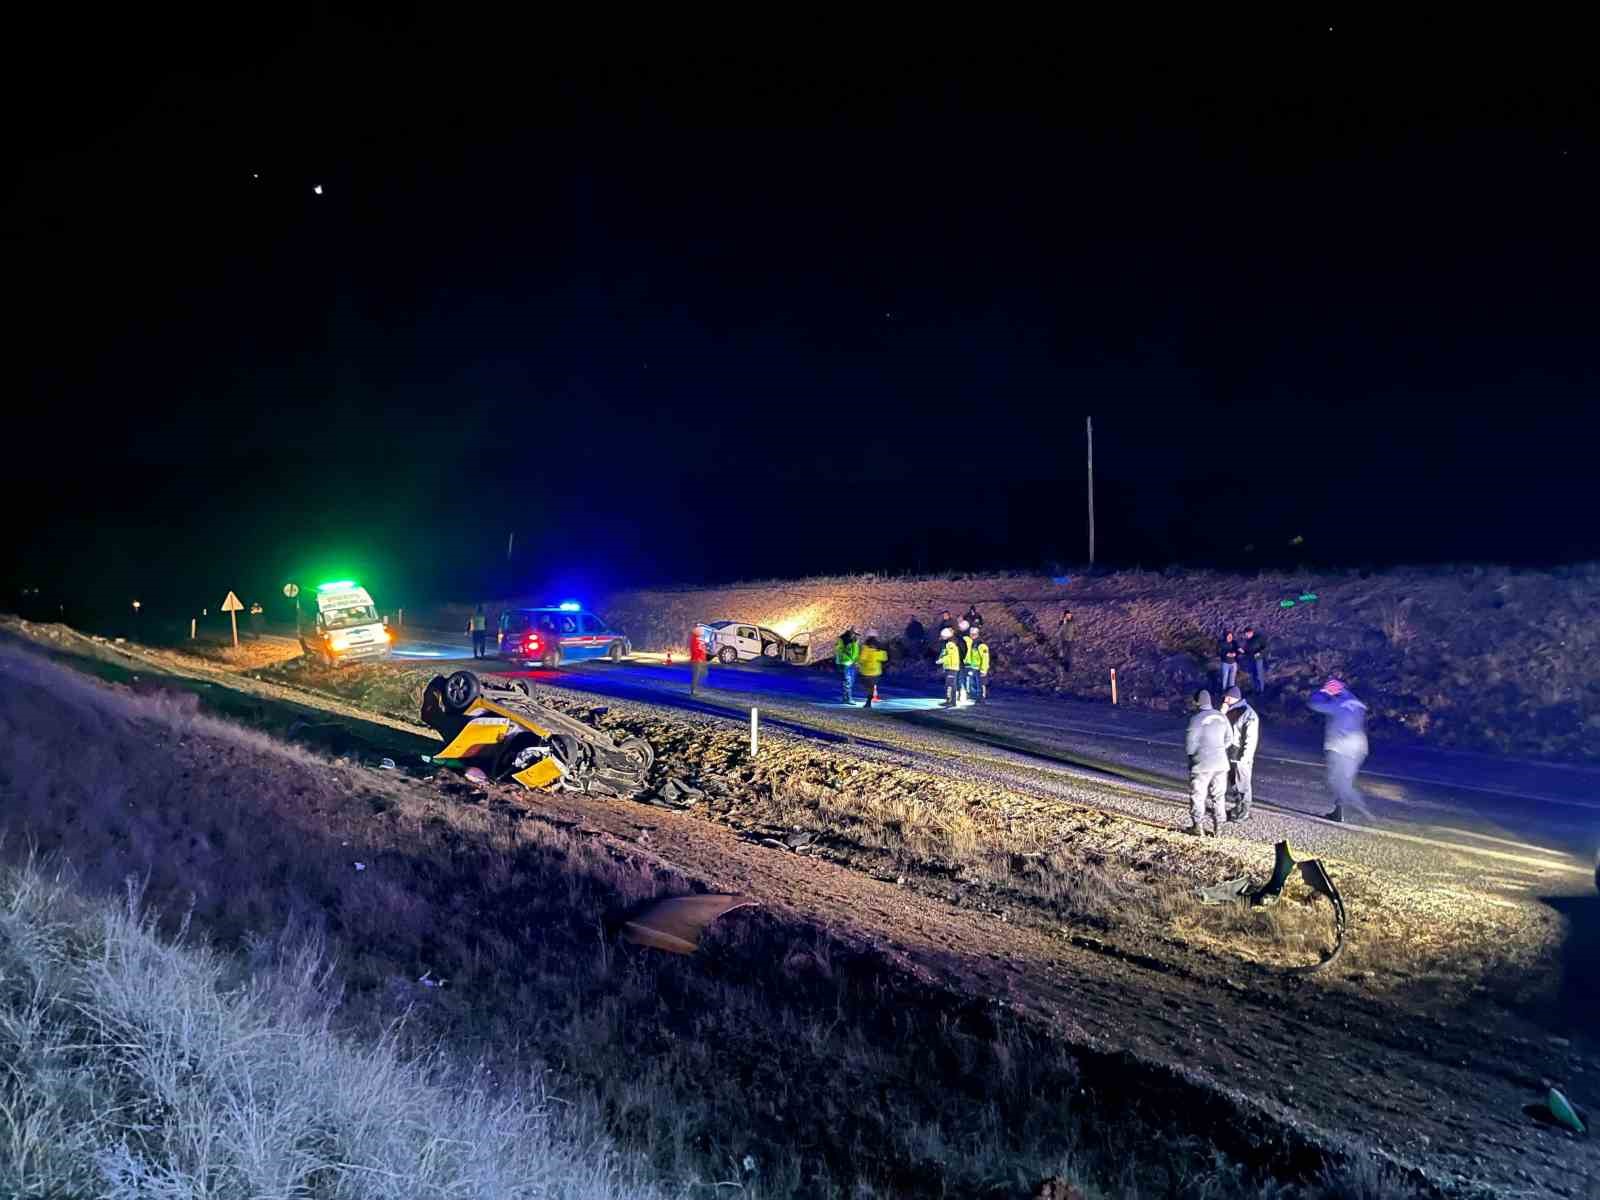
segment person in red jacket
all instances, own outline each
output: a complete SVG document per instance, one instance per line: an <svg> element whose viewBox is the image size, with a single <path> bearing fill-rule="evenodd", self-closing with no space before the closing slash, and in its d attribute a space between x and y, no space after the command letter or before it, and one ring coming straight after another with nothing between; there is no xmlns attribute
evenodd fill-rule
<svg viewBox="0 0 1600 1200"><path fill-rule="evenodd" d="M695 696L704 680L708 664L707 650L699 626L693 626L689 632L689 655L691 670L690 695Z"/></svg>

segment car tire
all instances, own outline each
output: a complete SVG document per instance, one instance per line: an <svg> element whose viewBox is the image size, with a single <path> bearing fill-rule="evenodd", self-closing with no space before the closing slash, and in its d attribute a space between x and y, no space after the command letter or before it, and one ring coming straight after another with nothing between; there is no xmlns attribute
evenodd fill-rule
<svg viewBox="0 0 1600 1200"><path fill-rule="evenodd" d="M448 677L443 688L443 704L447 711L458 714L464 712L480 694L481 688L477 677L471 672L463 670L455 672Z"/></svg>
<svg viewBox="0 0 1600 1200"><path fill-rule="evenodd" d="M725 665L731 665L737 662L738 658L737 650L730 646L725 646L718 651L718 661Z"/></svg>
<svg viewBox="0 0 1600 1200"><path fill-rule="evenodd" d="M543 668L552 670L560 667L562 659L560 648L556 647L548 650L544 656L540 661Z"/></svg>
<svg viewBox="0 0 1600 1200"><path fill-rule="evenodd" d="M608 649L607 656L612 663L620 663L623 656L623 644L619 641L613 641Z"/></svg>
<svg viewBox="0 0 1600 1200"><path fill-rule="evenodd" d="M653 764L655 757L653 747L644 738L632 737L622 741L616 749L627 759L631 767L642 772L647 772Z"/></svg>

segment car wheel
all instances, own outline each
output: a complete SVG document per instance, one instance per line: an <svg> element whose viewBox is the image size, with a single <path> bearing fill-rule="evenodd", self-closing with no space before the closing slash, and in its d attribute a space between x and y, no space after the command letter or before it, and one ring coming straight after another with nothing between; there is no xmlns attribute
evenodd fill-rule
<svg viewBox="0 0 1600 1200"><path fill-rule="evenodd" d="M648 771L654 762L654 751L649 742L641 738L634 737L623 740L618 747L618 752L623 755L632 767L641 772Z"/></svg>
<svg viewBox="0 0 1600 1200"><path fill-rule="evenodd" d="M561 652L558 647L549 649L541 661L542 666L546 669L557 669L561 664Z"/></svg>
<svg viewBox="0 0 1600 1200"><path fill-rule="evenodd" d="M444 706L449 711L456 713L464 712L471 703L478 698L481 690L477 677L471 672L462 670L451 674L446 681L443 691Z"/></svg>
<svg viewBox="0 0 1600 1200"><path fill-rule="evenodd" d="M623 644L619 641L614 641L609 647L607 656L612 663L619 663L623 656Z"/></svg>
<svg viewBox="0 0 1600 1200"><path fill-rule="evenodd" d="M737 662L738 657L737 652L733 647L722 647L718 653L718 660L725 665L731 665Z"/></svg>

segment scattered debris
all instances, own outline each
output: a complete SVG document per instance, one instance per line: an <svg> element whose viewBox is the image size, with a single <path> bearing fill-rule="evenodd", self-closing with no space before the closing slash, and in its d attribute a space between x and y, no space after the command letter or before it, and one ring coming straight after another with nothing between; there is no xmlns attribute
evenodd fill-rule
<svg viewBox="0 0 1600 1200"><path fill-rule="evenodd" d="M393 770L397 769L397 763L391 758L383 756L377 765L377 769L384 770Z"/></svg>
<svg viewBox="0 0 1600 1200"><path fill-rule="evenodd" d="M698 948L700 937L711 923L727 912L757 903L753 899L737 895L700 894L670 898L651 902L622 924L622 935L628 942L680 954L691 954Z"/></svg>
<svg viewBox="0 0 1600 1200"><path fill-rule="evenodd" d="M1294 859L1286 840L1275 844L1275 863L1272 877L1260 887L1252 890L1247 877L1241 877L1194 889L1196 897L1204 904L1222 904L1246 899L1251 907L1271 906L1281 898L1284 887L1297 865L1303 881L1315 892L1327 897L1333 908L1335 944L1330 954L1315 965L1289 968L1295 973L1307 973L1323 969L1339 958L1343 951L1346 919L1342 898L1319 859L1299 860Z"/></svg>
<svg viewBox="0 0 1600 1200"><path fill-rule="evenodd" d="M473 783L484 784L490 782L489 777L480 767L472 766L466 769L464 773L464 778Z"/></svg>
<svg viewBox="0 0 1600 1200"><path fill-rule="evenodd" d="M436 980L431 977L431 970L426 972L416 981L423 986L430 988L443 988L447 986L448 981L443 979Z"/></svg>
<svg viewBox="0 0 1600 1200"><path fill-rule="evenodd" d="M354 869L358 872L366 871L366 864L359 861L353 863Z"/></svg>
<svg viewBox="0 0 1600 1200"><path fill-rule="evenodd" d="M1039 1182L1032 1193L1031 1200L1086 1200L1085 1194L1078 1188L1058 1176L1051 1176Z"/></svg>
<svg viewBox="0 0 1600 1200"><path fill-rule="evenodd" d="M1586 1123L1560 1090L1550 1086L1546 1099L1547 1106L1555 1121L1570 1130L1581 1135L1587 1135Z"/></svg>

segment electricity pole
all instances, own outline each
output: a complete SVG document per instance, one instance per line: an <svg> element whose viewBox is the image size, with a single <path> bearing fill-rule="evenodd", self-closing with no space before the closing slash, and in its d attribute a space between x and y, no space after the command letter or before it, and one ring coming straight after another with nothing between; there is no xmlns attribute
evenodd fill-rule
<svg viewBox="0 0 1600 1200"><path fill-rule="evenodd" d="M1094 485L1093 468L1093 446L1092 417L1086 417L1087 449L1087 489L1088 511L1088 560L1090 565L1094 565L1095 557Z"/></svg>

